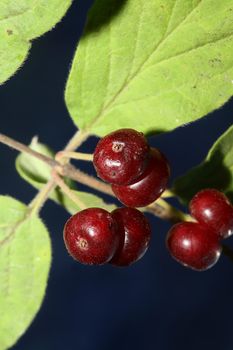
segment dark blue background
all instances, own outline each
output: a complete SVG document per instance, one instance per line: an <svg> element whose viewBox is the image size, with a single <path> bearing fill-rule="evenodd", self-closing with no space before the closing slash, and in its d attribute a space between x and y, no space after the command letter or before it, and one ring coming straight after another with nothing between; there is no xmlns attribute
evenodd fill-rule
<svg viewBox="0 0 233 350"><path fill-rule="evenodd" d="M63 225L68 215L63 209L50 202L43 208L42 215L51 233L53 249L53 263L46 298L40 311L30 328L13 349L18 350L32 349L37 350L97 350L186 349L193 350L216 349L233 350L233 265L224 255L214 268L206 272L198 273L184 268L171 259L166 250L163 240L170 225L151 216L150 220L153 225L153 237L149 251L141 261L129 268L119 269L110 266L96 267L86 267L74 262L66 253L62 238ZM92 1L75 1L63 21L52 31L34 42L29 58L23 68L0 89L1 117L1 131L25 143L29 143L33 135L39 135L41 141L48 144L56 150L60 150L76 130L64 106L63 92L71 62L85 19L86 11ZM160 147L170 160L174 178L201 161L216 138L232 124L233 102L229 102L226 106L198 122L164 135L149 138L151 145ZM14 168L15 153L0 145L0 192L11 195L26 203L35 195L35 190L18 177ZM93 150L96 140L92 138L82 148L88 152ZM232 245L233 238L227 241Z"/></svg>

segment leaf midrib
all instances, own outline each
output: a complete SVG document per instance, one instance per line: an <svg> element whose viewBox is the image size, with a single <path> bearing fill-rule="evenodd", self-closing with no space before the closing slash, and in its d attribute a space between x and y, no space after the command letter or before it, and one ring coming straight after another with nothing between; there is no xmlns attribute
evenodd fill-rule
<svg viewBox="0 0 233 350"><path fill-rule="evenodd" d="M148 56L141 64L135 72L126 82L121 88L113 97L100 111L90 124L88 125L87 130L92 128L95 124L104 114L109 108L113 104L116 102L116 101L139 73L143 70L143 68L155 52L158 51L162 44L180 28L189 18L197 9L202 2L204 0L201 0L178 25L166 36L167 31L174 11L175 5L173 7L171 14L168 20L167 26L163 37L160 41ZM179 55L177 55L169 58L168 60L177 56ZM161 62L157 62L157 64L162 62L164 61L159 61ZM175 0L175 4L176 4L177 0Z"/></svg>
<svg viewBox="0 0 233 350"><path fill-rule="evenodd" d="M16 13L15 14L6 16L1 19L0 18L0 23L11 19L17 17L18 17L25 14L26 13L34 9L38 4L39 0L36 0L33 5L33 6L27 8Z"/></svg>
<svg viewBox="0 0 233 350"><path fill-rule="evenodd" d="M168 93L174 90L178 91L179 93L179 90L178 90L174 88L166 90L166 92L159 93L155 96L156 95L150 95L135 99L136 100L131 99L130 101L123 102L118 104L117 106L120 107L118 106L126 105L133 102L137 102L141 100L144 100L148 98L158 97L165 93ZM214 42L209 42L192 49L181 53L175 56L173 56L155 63L153 66L161 64L165 62L173 59L186 54L193 51L198 50L198 49L211 44ZM222 71L212 75L211 77L215 77L222 74L228 72L231 68L232 70L232 64L231 66ZM227 38L233 37L233 33L231 33L231 34L225 37L218 40L213 41L215 42L218 42ZM178 86L181 87L185 86L187 85L187 81L183 84ZM209 78L205 77L201 79L199 80L202 81L203 81L208 79ZM110 108L108 109L111 109L111 106L109 106ZM105 112L105 110L102 111ZM102 117L102 116L103 115L99 116Z"/></svg>
<svg viewBox="0 0 233 350"><path fill-rule="evenodd" d="M31 10L31 8L27 8L29 9L24 10L21 12L19 12L16 14L4 17L5 18L0 19L0 23L3 22L4 22L11 19L22 16L23 15Z"/></svg>
<svg viewBox="0 0 233 350"><path fill-rule="evenodd" d="M20 226L22 224L28 219L30 218L30 215L27 214L31 213L27 210L26 209L24 217L23 218L16 222L11 228L7 234L7 236L0 241L0 250L5 244L9 243L10 240L14 235L17 230ZM10 228L10 225L7 226Z"/></svg>

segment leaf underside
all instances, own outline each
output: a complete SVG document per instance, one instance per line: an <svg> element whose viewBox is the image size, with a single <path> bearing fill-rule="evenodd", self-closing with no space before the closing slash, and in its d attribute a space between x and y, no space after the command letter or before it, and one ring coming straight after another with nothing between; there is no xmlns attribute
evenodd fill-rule
<svg viewBox="0 0 233 350"><path fill-rule="evenodd" d="M215 188L223 192L233 201L233 126L231 126L214 144L210 150L205 160L198 166L192 169L175 181L173 190L178 197L185 203L187 204L198 191L205 188Z"/></svg>
<svg viewBox="0 0 233 350"><path fill-rule="evenodd" d="M21 153L16 159L16 169L20 176L38 190L42 189L45 184L50 180L51 176L51 167L42 161L30 155L25 153ZM28 146L33 150L52 158L54 157L54 152L50 148L43 144L38 142L37 138L33 138L31 144ZM59 202L60 200L60 192L56 189L50 196L54 201Z"/></svg>
<svg viewBox="0 0 233 350"><path fill-rule="evenodd" d="M65 97L69 112L75 124L81 129L100 136L104 135L113 130L124 127L132 127L146 133L158 132L170 130L198 119L224 104L233 95L233 0L216 1L212 0L126 0L97 0L90 12L86 28L75 55L66 88Z"/></svg>
<svg viewBox="0 0 233 350"><path fill-rule="evenodd" d="M20 176L34 187L39 190L50 180L51 176L51 169L48 165L41 161L25 153L21 153L16 159L16 168ZM75 190L76 194L86 207L100 207L110 211L114 209L116 206L105 203L101 198L96 195L86 192L76 191ZM61 205L71 214L73 214L82 209L71 200L57 187L56 190L51 193L50 198L57 203ZM38 142L38 141L35 137L30 144L30 148L49 157L54 158L54 152L45 145ZM67 185L71 188L75 189L75 185L71 180L66 180Z"/></svg>
<svg viewBox="0 0 233 350"><path fill-rule="evenodd" d="M40 219L34 216L32 217L28 216L28 209L25 205L14 199L6 196L0 196L0 295L0 308L1 312L0 323L0 350L4 350L12 346L25 331L32 321L40 307L45 293L50 265L51 257L51 250L49 236L46 228Z"/></svg>
<svg viewBox="0 0 233 350"><path fill-rule="evenodd" d="M0 84L4 83L8 78L12 76L15 72L24 62L27 56L31 46L31 40L43 34L52 28L64 15L71 4L73 0L16 0L1 0L0 5Z"/></svg>

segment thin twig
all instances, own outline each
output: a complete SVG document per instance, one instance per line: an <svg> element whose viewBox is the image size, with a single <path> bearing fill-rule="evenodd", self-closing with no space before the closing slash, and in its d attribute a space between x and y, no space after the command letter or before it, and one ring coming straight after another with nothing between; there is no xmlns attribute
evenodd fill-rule
<svg viewBox="0 0 233 350"><path fill-rule="evenodd" d="M51 174L54 181L68 197L81 209L85 209L87 208L86 206L72 190L66 185L64 181L58 174L56 170L57 169L53 169Z"/></svg>
<svg viewBox="0 0 233 350"><path fill-rule="evenodd" d="M73 180L81 183L87 186L95 189L103 193L113 196L113 193L110 185L106 184L103 182L87 174L76 168L72 165L70 164L66 164L61 170L60 175L68 177Z"/></svg>
<svg viewBox="0 0 233 350"><path fill-rule="evenodd" d="M58 165L58 164L55 160L40 153L31 149L31 148L5 135L0 133L0 143L2 143L18 151L29 154L30 155L37 158L46 163L50 166L52 167Z"/></svg>
<svg viewBox="0 0 233 350"><path fill-rule="evenodd" d="M38 193L29 205L30 211L30 215L37 214L39 213L40 209L41 209L48 198L51 192L56 188L56 184L54 180L52 179L50 179Z"/></svg>

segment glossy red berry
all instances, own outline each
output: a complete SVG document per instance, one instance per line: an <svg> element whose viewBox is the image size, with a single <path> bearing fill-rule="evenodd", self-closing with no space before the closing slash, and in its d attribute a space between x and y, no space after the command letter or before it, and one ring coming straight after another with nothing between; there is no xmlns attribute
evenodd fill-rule
<svg viewBox="0 0 233 350"><path fill-rule="evenodd" d="M233 233L233 207L227 197L221 192L217 190L213 189L206 189L197 193L193 198L190 203L190 212L193 217L198 221L204 223L214 229L218 235L222 238L226 238Z"/></svg>
<svg viewBox="0 0 233 350"><path fill-rule="evenodd" d="M125 205L131 207L141 207L146 206L150 204L160 197L164 190L166 189L170 173L169 166L167 161L163 154L157 149L152 148L150 152L150 157L146 168L142 175L132 184L124 186L116 185L112 185L112 189L117 198Z"/></svg>
<svg viewBox="0 0 233 350"><path fill-rule="evenodd" d="M120 129L109 134L100 140L97 145L94 154L93 163L98 176L103 180L112 184L118 184L125 185L131 183L140 176L143 171L144 171L149 153L149 146L143 134L132 129Z"/></svg>
<svg viewBox="0 0 233 350"><path fill-rule="evenodd" d="M150 225L145 215L138 210L134 208L118 208L113 211L112 215L118 225L118 232L120 239L120 243L118 248L110 263L119 266L127 266L135 262L141 258L145 253L147 251L151 235L151 230Z"/></svg>
<svg viewBox="0 0 233 350"><path fill-rule="evenodd" d="M64 241L68 251L73 258L84 264L103 264L108 262L114 255L119 244L119 236L117 233L117 225L110 213L103 209L97 208L90 208L79 212L70 218L65 225L64 232Z"/></svg>
<svg viewBox="0 0 233 350"><path fill-rule="evenodd" d="M167 238L167 247L170 253L177 261L186 266L196 270L205 270L213 266L218 260L220 256L221 252L221 247L218 239L212 229L203 224L194 222L182 222L173 226L168 233Z"/></svg>

